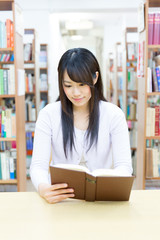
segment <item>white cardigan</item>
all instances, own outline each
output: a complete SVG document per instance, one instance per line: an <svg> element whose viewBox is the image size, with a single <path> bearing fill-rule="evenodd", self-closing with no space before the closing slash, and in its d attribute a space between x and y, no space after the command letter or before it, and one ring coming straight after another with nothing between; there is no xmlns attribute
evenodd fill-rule
<svg viewBox="0 0 160 240"><path fill-rule="evenodd" d="M68 158L66 159L63 148L63 143L61 121L61 103L57 102L49 104L40 111L36 125L35 133L33 154L30 171L32 182L37 190L40 183L50 183L49 168L51 149L52 147L52 165L62 163L79 164L83 154L87 167L91 171L102 168L112 168L115 173L121 175L131 175L132 173L131 155L130 150L129 137L127 125L124 114L120 108L113 104L108 102L100 101L99 106L100 114L98 140L97 147L92 146L88 152L86 152L87 148L87 143L85 140L85 131L75 128L75 143L76 151L73 147L72 154L68 153Z"/></svg>

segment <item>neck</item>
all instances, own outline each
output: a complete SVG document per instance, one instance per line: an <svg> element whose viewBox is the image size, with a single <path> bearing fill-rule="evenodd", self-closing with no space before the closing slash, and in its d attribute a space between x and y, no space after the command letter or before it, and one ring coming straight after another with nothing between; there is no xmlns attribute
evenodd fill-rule
<svg viewBox="0 0 160 240"><path fill-rule="evenodd" d="M89 114L89 104L86 104L86 105L79 107L73 105L73 114Z"/></svg>

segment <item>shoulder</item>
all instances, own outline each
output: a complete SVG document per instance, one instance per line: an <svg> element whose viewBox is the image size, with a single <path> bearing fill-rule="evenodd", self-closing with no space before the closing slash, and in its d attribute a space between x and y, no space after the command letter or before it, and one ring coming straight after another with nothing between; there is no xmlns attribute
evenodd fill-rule
<svg viewBox="0 0 160 240"><path fill-rule="evenodd" d="M100 101L99 105L100 107L100 115L101 115L105 116L104 115L110 118L119 117L124 117L124 112L116 105L112 103L103 101Z"/></svg>
<svg viewBox="0 0 160 240"><path fill-rule="evenodd" d="M56 113L60 112L61 108L61 104L59 100L58 102L51 103L46 105L40 112L41 113L48 113L46 114Z"/></svg>
<svg viewBox="0 0 160 240"><path fill-rule="evenodd" d="M52 118L59 118L61 115L61 105L60 101L52 103L46 105L43 109L41 109L39 113L38 118L44 118L42 119L46 118L48 119L48 118L52 120Z"/></svg>
<svg viewBox="0 0 160 240"><path fill-rule="evenodd" d="M108 126L109 130L111 134L116 134L121 132L124 131L128 130L127 124L124 113L119 107L112 103L101 101L100 104L100 120L103 126Z"/></svg>

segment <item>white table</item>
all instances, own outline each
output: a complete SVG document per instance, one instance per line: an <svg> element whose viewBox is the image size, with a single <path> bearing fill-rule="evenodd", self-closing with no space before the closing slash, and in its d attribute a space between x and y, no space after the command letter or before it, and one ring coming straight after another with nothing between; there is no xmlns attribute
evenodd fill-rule
<svg viewBox="0 0 160 240"><path fill-rule="evenodd" d="M35 192L17 193L0 193L0 239L3 240L81 240L98 240L103 239L114 240L153 240L160 239L160 190L132 190L131 194L130 201L126 202L89 202L71 199L65 201L57 204L49 204L36 193Z"/></svg>

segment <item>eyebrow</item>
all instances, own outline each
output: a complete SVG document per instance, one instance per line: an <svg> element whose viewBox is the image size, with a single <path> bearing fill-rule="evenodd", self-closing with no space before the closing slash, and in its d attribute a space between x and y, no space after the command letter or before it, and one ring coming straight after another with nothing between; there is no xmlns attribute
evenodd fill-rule
<svg viewBox="0 0 160 240"><path fill-rule="evenodd" d="M70 83L71 85L71 82L66 80L63 80L64 83Z"/></svg>

